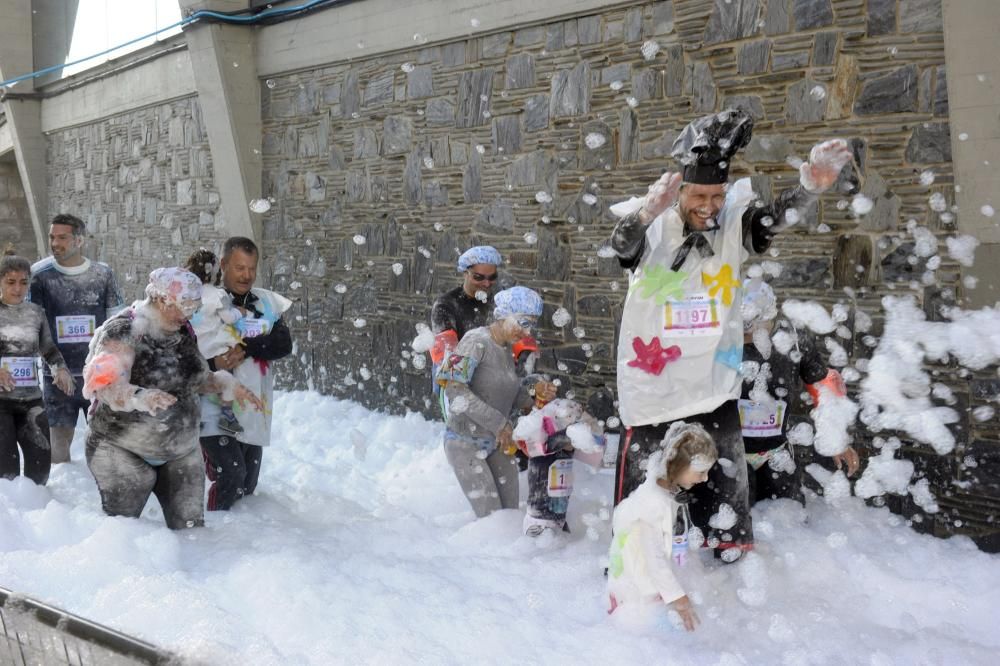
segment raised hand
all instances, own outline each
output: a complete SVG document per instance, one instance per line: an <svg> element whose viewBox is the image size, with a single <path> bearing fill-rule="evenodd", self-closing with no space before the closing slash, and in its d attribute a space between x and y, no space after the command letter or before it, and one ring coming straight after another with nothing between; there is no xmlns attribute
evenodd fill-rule
<svg viewBox="0 0 1000 666"><path fill-rule="evenodd" d="M800 166L800 182L803 187L814 194L821 194L827 190L833 185L844 166L852 160L852 154L846 141L842 139L832 139L816 145L811 150L809 160Z"/></svg>
<svg viewBox="0 0 1000 666"><path fill-rule="evenodd" d="M672 205L677 199L682 182L682 174L675 172L666 172L653 184L649 188L640 212L640 217L644 223L649 223Z"/></svg>

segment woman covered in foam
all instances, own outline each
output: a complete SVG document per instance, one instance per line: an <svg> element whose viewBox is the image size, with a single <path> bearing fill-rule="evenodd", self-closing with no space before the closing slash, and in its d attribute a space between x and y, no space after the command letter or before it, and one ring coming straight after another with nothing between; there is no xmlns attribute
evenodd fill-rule
<svg viewBox="0 0 1000 666"><path fill-rule="evenodd" d="M250 402L259 410L263 404L228 372L211 372L199 350L188 321L201 305L202 284L198 277L180 267L154 269L145 291L147 299L136 302L104 323L93 336L84 372L84 395L93 402L85 456L99 490L106 514L139 517L150 494L157 494L167 526L175 529L203 525L205 472L199 441L200 393L221 393L225 399Z"/></svg>
<svg viewBox="0 0 1000 666"><path fill-rule="evenodd" d="M202 283L201 308L190 318L190 324L196 336L199 349L207 360L227 352L234 346L243 344L242 333L247 321L245 311L235 306L231 297L225 290L217 285L219 278L219 263L215 254L207 249L201 248L193 253L185 263L185 268L199 278ZM221 400L221 411L218 422L219 427L227 432L238 433L244 430L233 410L231 401Z"/></svg>

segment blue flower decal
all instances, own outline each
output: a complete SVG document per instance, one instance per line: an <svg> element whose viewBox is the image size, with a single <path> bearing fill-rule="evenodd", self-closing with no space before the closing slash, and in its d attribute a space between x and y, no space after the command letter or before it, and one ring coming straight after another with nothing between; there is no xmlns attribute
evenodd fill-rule
<svg viewBox="0 0 1000 666"><path fill-rule="evenodd" d="M742 345L735 345L725 349L721 349L716 352L715 359L718 362L735 371L739 371L743 356L743 349Z"/></svg>

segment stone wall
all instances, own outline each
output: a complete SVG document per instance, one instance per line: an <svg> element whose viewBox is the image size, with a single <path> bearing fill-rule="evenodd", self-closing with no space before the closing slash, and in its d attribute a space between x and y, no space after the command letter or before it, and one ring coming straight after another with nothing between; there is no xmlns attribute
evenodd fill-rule
<svg viewBox="0 0 1000 666"><path fill-rule="evenodd" d="M197 98L188 98L103 119L99 122L63 130L50 135L47 160L50 216L63 212L75 214L87 223L88 237L87 256L108 263L114 269L127 300L138 298L153 267L182 264L190 252L202 245L216 251L227 235L225 221L219 212L219 195L213 188L212 160Z"/></svg>
<svg viewBox="0 0 1000 666"><path fill-rule="evenodd" d="M543 291L549 310L564 306L575 318L569 327L545 329L546 366L581 388L613 383L613 338L623 296L623 274L602 251L612 224L606 206L626 195L639 194L670 163L666 156L676 132L694 116L736 104L746 106L758 120L754 140L734 168L735 175L752 173L763 197L794 181L788 157L805 157L813 142L835 135L855 138L874 210L859 221L837 196L827 196L795 231L781 236L773 252L785 268L775 283L788 295L831 302L847 298L841 288L852 287L855 298L871 307L890 284L918 279L924 270L909 263L902 226L909 217L942 231L941 217L926 206L932 191L950 197L951 176L940 9L934 1L745 0L741 2L678 0L638 4L591 15L287 75L266 81L263 90L265 193L275 200L263 223L268 278L298 299L301 327L311 331L304 358L315 386L393 409L424 409L428 371L401 355L436 295L458 283L453 264L460 250L477 241L494 244L507 256L510 277ZM944 261L938 282L954 283L954 266ZM937 176L929 187L921 184L918 175L931 168Z"/></svg>
<svg viewBox="0 0 1000 666"><path fill-rule="evenodd" d="M12 243L19 255L32 260L37 259L37 246L26 198L16 163L12 161L0 161L0 249L8 243Z"/></svg>
<svg viewBox="0 0 1000 666"><path fill-rule="evenodd" d="M489 243L503 251L505 278L541 290L546 302L541 367L579 397L614 384L614 348L627 279L605 248L612 225L608 205L640 193L671 163L667 156L676 133L692 118L735 104L748 109L757 120L754 140L733 166L733 176L750 175L764 200L796 182L794 163L818 140L838 136L851 139L873 210L858 218L844 193L829 194L755 264L771 274L779 295L841 306L844 322L832 340L847 349L850 366L861 371L881 330L880 299L887 294L914 294L931 318L963 296L958 267L947 255L917 251L914 230L939 240L953 231L955 212L940 0L671 0L617 3L602 12L485 33L448 43L423 44L419 35L395 52L262 80L264 192L273 203L261 220L264 255L258 283L279 290L297 301L288 319L296 339L295 355L278 366L285 387L308 387L391 411L416 410L432 415L428 363L408 350L418 322L426 322L433 298L459 283L454 260L470 244ZM55 133L49 138L50 211L72 211L87 219L93 238L90 254L112 263L133 296L151 267L180 261L198 245L216 246L227 234L213 186L211 161L196 99L187 99ZM946 458L909 443L904 449L931 483L944 512L923 517L906 497L891 506L937 534L964 532L996 540L995 514L1000 510L1000 439L996 419L977 424L964 410L989 402L1000 390L995 374L934 367L935 380L951 387L962 447ZM561 306L573 322L556 328L550 317Z"/></svg>
<svg viewBox="0 0 1000 666"><path fill-rule="evenodd" d="M293 318L299 353L287 381L394 411L414 409L430 413L428 367L408 352L418 322L426 321L433 297L459 283L453 264L460 251L472 243L490 243L504 252L508 278L542 291L546 302L542 366L580 396L614 383L614 347L626 280L604 247L612 226L607 205L644 190L670 163L666 156L677 132L694 117L737 104L756 118L755 139L734 166L734 175L751 175L763 199L795 182L794 158L805 158L811 144L834 135L850 138L865 177L862 191L875 205L867 215L855 216L844 193L827 195L796 227L778 238L762 268L782 270L772 282L781 295L846 306L840 342L861 369L881 328L879 299L889 293L915 293L930 315L961 296L958 266L942 252L934 269L915 253L911 227L926 227L936 238L950 233L955 220L941 10L939 0L676 0L625 4L602 12L436 45L415 44L398 52L268 79L263 88L264 192L275 202L264 220L265 280L298 301ZM922 447L907 447L943 497L969 473L958 458L930 456ZM940 381L953 384L960 406L970 400L969 383L951 368L937 368ZM973 429L989 456L997 450L997 434L963 414L962 429ZM938 531L969 527L969 519L943 514L925 519L924 528ZM568 309L573 322L559 329L549 316L559 306ZM997 392L986 376L974 391L982 402ZM857 309L874 320L871 331L855 325ZM936 211L928 203L933 194L941 199Z"/></svg>

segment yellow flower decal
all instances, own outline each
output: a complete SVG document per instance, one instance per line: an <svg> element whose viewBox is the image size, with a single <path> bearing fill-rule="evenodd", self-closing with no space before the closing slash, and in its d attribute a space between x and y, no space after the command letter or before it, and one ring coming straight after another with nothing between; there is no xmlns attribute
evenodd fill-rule
<svg viewBox="0 0 1000 666"><path fill-rule="evenodd" d="M733 276L733 271L731 265L725 264L721 268L717 274L713 275L706 272L702 272L703 283L709 287L709 296L715 297L721 290L723 304L727 306L732 305L734 294L734 290L740 286L740 281Z"/></svg>

